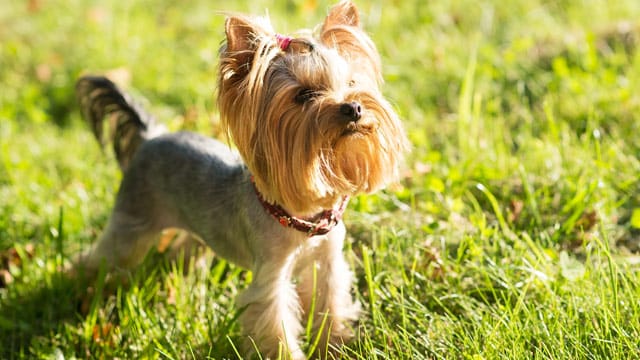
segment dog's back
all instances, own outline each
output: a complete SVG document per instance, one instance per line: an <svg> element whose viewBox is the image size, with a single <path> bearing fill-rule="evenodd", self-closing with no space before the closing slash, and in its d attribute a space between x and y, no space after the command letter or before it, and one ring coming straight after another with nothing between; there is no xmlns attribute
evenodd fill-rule
<svg viewBox="0 0 640 360"><path fill-rule="evenodd" d="M257 201L248 172L238 154L219 141L191 132L169 133L127 95L104 77L85 76L77 81L76 92L83 117L101 145L111 142L117 159L124 174L116 199L114 210L107 227L100 240L90 249L81 254L76 262L90 272L96 270L104 259L109 267L130 268L140 262L162 229L181 228L207 243L217 254L248 268L251 258L246 241L232 241L242 234L241 238L254 239L253 229L242 214L247 214L255 221L261 220L281 231L279 225L268 216Z"/></svg>
<svg viewBox="0 0 640 360"><path fill-rule="evenodd" d="M125 93L118 89L116 85L107 78L98 76L84 76L76 82L76 93L83 118L88 122L98 142L103 146L108 142L112 142L113 149L122 172L127 169L132 157L143 142L166 132L165 127L156 123L155 119L147 113ZM108 133L105 135L105 119Z"/></svg>

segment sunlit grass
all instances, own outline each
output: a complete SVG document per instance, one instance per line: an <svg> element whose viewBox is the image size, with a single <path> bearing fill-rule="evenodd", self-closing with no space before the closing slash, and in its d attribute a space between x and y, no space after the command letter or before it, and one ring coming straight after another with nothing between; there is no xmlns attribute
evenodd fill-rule
<svg viewBox="0 0 640 360"><path fill-rule="evenodd" d="M345 217L349 233L345 252L356 273L355 295L364 309L355 327L359 338L342 350L342 357L359 359L630 358L640 357L640 254L640 68L640 3L636 1L415 1L360 3L364 24L382 53L386 93L401 114L413 146L399 182L380 194L354 198ZM162 254L151 254L143 266L123 281L71 282L59 273L74 253L97 237L107 220L120 175L109 149L102 153L77 113L73 91L75 79L84 72L109 73L173 129L187 129L221 137L214 100L217 52L223 37L223 10L270 14L275 27L286 33L321 22L329 1L233 2L147 0L130 2L10 1L0 6L0 358L236 358L241 339L235 297L249 282L252 274L209 255L209 268L203 272L166 262ZM312 347L313 339L305 339L306 348Z"/></svg>

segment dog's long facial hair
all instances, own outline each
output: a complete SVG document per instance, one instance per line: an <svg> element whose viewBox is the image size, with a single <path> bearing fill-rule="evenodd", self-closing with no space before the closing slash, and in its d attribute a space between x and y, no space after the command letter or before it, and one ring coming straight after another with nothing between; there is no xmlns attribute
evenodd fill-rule
<svg viewBox="0 0 640 360"><path fill-rule="evenodd" d="M317 37L306 35L288 40L285 47L266 21L242 17L230 17L226 24L227 41L221 52L218 101L221 116L241 154L255 178L256 186L269 202L277 203L294 214L308 215L333 206L345 195L376 191L397 175L397 163L405 149L406 141L399 119L380 91L381 76L379 56L373 43L361 28L357 10L350 2L343 2L332 8Z"/></svg>

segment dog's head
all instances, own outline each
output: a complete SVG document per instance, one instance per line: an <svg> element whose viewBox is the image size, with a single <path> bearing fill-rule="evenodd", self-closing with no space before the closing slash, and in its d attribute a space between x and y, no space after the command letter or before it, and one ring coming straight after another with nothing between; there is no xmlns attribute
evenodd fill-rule
<svg viewBox="0 0 640 360"><path fill-rule="evenodd" d="M296 214L310 214L332 206L345 195L375 191L397 176L398 163L406 146L406 138L397 115L381 93L380 58L372 41L361 28L358 11L351 2L343 1L331 9L317 35L313 36L309 32L294 39L274 33L267 19L232 16L226 20L226 41L221 50L218 102L222 120L253 175L258 189L268 201L277 203Z"/></svg>

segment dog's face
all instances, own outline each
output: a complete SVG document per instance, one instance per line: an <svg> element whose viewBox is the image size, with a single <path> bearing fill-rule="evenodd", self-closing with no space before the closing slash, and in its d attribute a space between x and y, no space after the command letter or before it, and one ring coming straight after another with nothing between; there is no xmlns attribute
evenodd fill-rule
<svg viewBox="0 0 640 360"><path fill-rule="evenodd" d="M317 37L307 35L287 40L285 46L265 19L229 17L226 24L227 40L221 51L218 100L222 120L253 175L258 189L268 201L278 203L295 214L310 214L332 206L344 195L375 191L397 175L397 164L406 145L406 139L397 115L378 89L381 83L380 60L374 45L360 27L357 9L349 2L342 2L331 9Z"/></svg>

